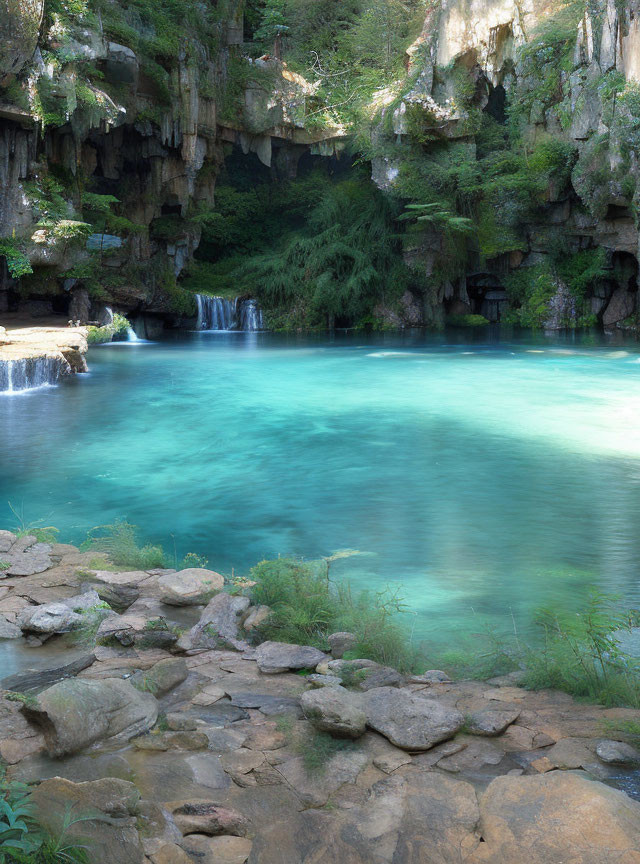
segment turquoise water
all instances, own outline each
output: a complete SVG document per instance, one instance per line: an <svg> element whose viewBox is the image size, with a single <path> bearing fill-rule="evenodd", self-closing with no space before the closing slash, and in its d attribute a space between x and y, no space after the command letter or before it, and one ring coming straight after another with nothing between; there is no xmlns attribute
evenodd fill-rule
<svg viewBox="0 0 640 864"><path fill-rule="evenodd" d="M15 522L6 502L12 501L28 519L57 524L64 539L80 541L90 527L124 517L140 526L146 539L163 543L172 553L201 552L215 569L243 574L260 558L292 553L314 558L348 546L364 554L334 564L333 573L370 589L401 584L414 613L417 637L456 639L461 629L488 621L511 627L511 614L522 623L540 603L576 602L590 582L640 602L640 357L634 349L551 341L488 341L485 335L445 337L407 336L294 338L269 334L205 333L154 344L99 347L90 352L91 375L66 380L61 386L0 398L0 524Z"/></svg>

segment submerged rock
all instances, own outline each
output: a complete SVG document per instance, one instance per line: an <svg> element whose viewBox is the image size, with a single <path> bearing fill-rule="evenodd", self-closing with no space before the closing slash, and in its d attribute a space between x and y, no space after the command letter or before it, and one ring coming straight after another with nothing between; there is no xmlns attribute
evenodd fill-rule
<svg viewBox="0 0 640 864"><path fill-rule="evenodd" d="M357 738L364 734L366 725L366 716L361 706L361 699L341 687L327 687L319 689L311 690L302 694L300 702L304 715L318 729L338 737Z"/></svg>
<svg viewBox="0 0 640 864"><path fill-rule="evenodd" d="M51 756L61 756L76 752L101 739L112 738L125 741L148 730L155 724L158 714L158 703L151 693L138 691L129 681L115 678L106 678L101 680L73 679L61 681L41 693L23 707L27 716L40 725L43 731L47 748Z"/></svg>
<svg viewBox="0 0 640 864"><path fill-rule="evenodd" d="M367 725L382 734L398 747L411 751L428 750L436 744L452 737L464 724L464 718L461 712L434 700L391 687L383 687L370 690L364 696L364 707Z"/></svg>
<svg viewBox="0 0 640 864"><path fill-rule="evenodd" d="M259 645L256 651L256 659L260 671L266 674L275 674L297 669L314 668L320 663L328 659L326 654L311 646L305 646L269 641Z"/></svg>

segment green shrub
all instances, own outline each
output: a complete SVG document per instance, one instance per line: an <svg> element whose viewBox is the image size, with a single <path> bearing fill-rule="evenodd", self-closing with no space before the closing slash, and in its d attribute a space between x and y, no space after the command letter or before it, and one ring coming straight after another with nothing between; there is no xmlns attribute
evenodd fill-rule
<svg viewBox="0 0 640 864"><path fill-rule="evenodd" d="M126 333L130 327L130 323L126 317L118 313L114 313L112 322L101 327L91 326L87 327L87 339L90 344L98 344L112 341L113 337L120 334Z"/></svg>
<svg viewBox="0 0 640 864"><path fill-rule="evenodd" d="M257 582L252 591L254 603L268 605L273 609L273 614L259 630L265 638L298 644L311 644L326 650L328 634L344 630L355 633L356 641L352 654L406 670L413 668L416 660L401 614L406 610L398 594L389 590L353 593L347 583L333 584L329 578L329 566L326 560L305 562L292 557L261 562L251 569L250 577Z"/></svg>
<svg viewBox="0 0 640 864"><path fill-rule="evenodd" d="M536 637L529 645L514 632L511 636L501 636L493 630L486 630L476 637L474 646L466 646L431 655L431 662L442 667L454 677L463 677L481 680L518 670L520 686L532 689L559 689L577 698L609 706L627 706L640 708L640 661L624 653L620 648L617 636L640 623L640 612L621 608L619 598L591 589L584 604L578 610L542 609L535 615Z"/></svg>
<svg viewBox="0 0 640 864"><path fill-rule="evenodd" d="M621 651L617 637L618 632L628 631L640 621L640 614L637 610L621 611L618 598L605 595L592 588L585 606L580 612L572 614L550 609L543 609L536 615L536 623L543 633L543 648L526 651L524 685L533 689L548 687L562 690L575 696L606 705L628 705L640 708L640 662Z"/></svg>
<svg viewBox="0 0 640 864"><path fill-rule="evenodd" d="M113 564L137 570L148 570L166 566L165 554L161 546L155 545L149 545L139 546L137 539L137 527L123 520L118 520L111 524L98 526L90 531L87 540L83 543L81 548L85 551L90 551L106 555Z"/></svg>
<svg viewBox="0 0 640 864"><path fill-rule="evenodd" d="M446 322L448 325L462 327L474 327L486 325L490 323L484 316L477 314L459 314L455 315L447 315Z"/></svg>
<svg viewBox="0 0 640 864"><path fill-rule="evenodd" d="M52 526L45 526L42 524L44 520L28 521L25 516L22 508L19 510L12 502L8 502L9 508L17 520L14 529L13 529L18 537L29 535L35 536L38 542L53 544L58 543L58 539L59 530Z"/></svg>

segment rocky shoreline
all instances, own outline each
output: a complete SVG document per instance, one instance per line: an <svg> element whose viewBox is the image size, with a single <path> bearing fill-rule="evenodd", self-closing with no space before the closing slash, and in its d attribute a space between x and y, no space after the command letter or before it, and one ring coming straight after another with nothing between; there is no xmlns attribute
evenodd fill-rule
<svg viewBox="0 0 640 864"><path fill-rule="evenodd" d="M329 864L419 864L481 864L561 864L631 864L640 860L640 804L637 800L640 753L611 728L640 720L640 711L583 704L560 692L523 690L514 674L486 681L452 681L439 669L410 677L367 659L344 660L351 634L333 634L327 653L314 647L261 641L257 633L271 610L251 602L251 582L228 585L220 574L207 569L126 571L92 569L92 554L64 544L40 543L36 537L0 532L0 635L24 667L1 682L0 753L9 779L38 784L31 796L42 823L56 831L68 810L84 819L68 829L71 839L86 844L91 864L190 864Z"/></svg>

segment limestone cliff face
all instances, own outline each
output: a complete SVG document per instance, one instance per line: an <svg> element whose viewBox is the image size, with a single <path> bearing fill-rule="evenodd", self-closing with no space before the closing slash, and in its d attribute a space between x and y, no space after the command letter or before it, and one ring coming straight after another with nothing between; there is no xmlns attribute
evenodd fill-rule
<svg viewBox="0 0 640 864"><path fill-rule="evenodd" d="M513 248L494 254L481 248L460 277L442 280L425 300L425 319L438 320L444 312L480 312L492 320L502 318L509 305L502 278L516 269L543 265L554 242L562 236L568 254L603 249L609 274L586 289L585 303L577 303L559 283L545 325L556 328L577 321L581 313L609 327L637 313L639 239L637 213L640 196L640 170L638 165L640 117L640 9L638 1L593 0L584 11L574 3L554 3L544 0L443 0L429 10L421 36L408 51L408 75L401 101L390 106L395 150L389 149L373 163L373 177L381 187L394 188L405 151L415 140L415 126L418 121L422 137L459 146L466 144L473 160L478 144L478 125L473 118L488 113L505 125L505 112L518 113L522 139L531 151L539 141L559 142L570 155L570 177L561 183L552 178L538 207L529 215ZM436 230L407 255L429 275L442 251L441 238ZM467 91L459 92L463 72Z"/></svg>
<svg viewBox="0 0 640 864"><path fill-rule="evenodd" d="M284 174L293 175L300 154L311 147L333 149L343 130L335 129L314 136L303 128L304 101L311 87L276 60L248 61L239 49L243 38L241 0L226 0L205 34L185 30L180 39L145 20L125 3L106 6L120 15L111 25L89 7L81 18L55 13L43 20L43 0L0 0L0 256L0 279L0 311L26 308L35 314L56 311L86 320L96 319L105 302L126 310L149 311L178 319L196 314L192 297L175 283L199 243L198 208L213 205L216 178L223 162L225 145L237 144ZM113 40L113 29L129 37L129 45ZM175 53L167 58L163 40L169 41Z"/></svg>

